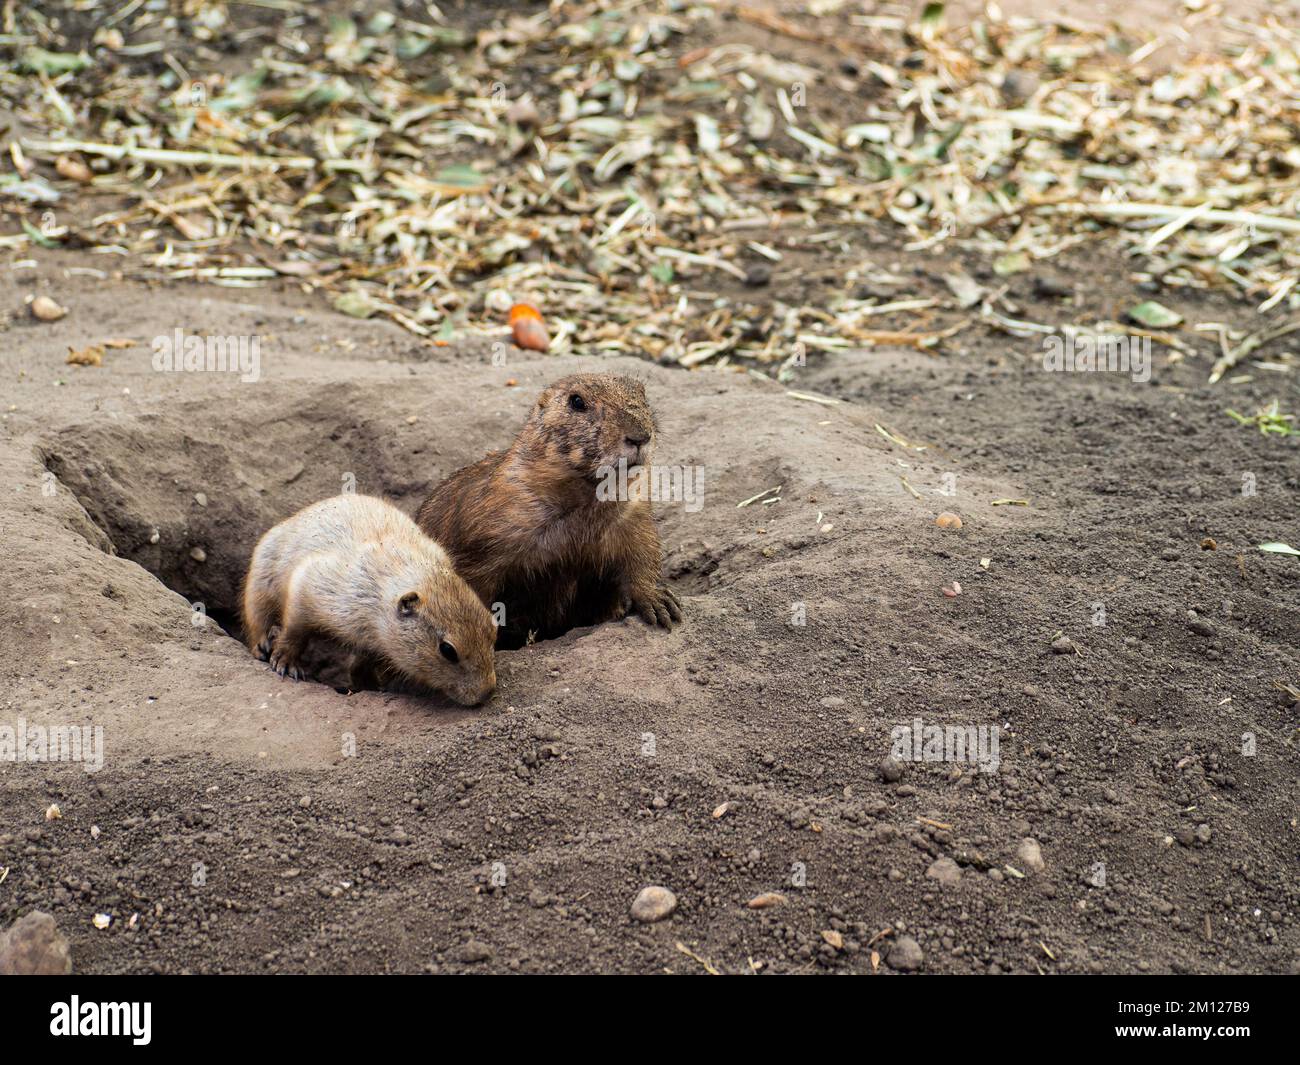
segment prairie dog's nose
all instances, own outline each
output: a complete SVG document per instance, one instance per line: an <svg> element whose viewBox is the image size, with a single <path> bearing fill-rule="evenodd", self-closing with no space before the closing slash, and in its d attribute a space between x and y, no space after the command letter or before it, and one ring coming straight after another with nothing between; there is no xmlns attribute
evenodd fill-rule
<svg viewBox="0 0 1300 1065"><path fill-rule="evenodd" d="M649 440L649 435L641 430L635 430L625 433L625 441L629 446L638 447L645 445Z"/></svg>

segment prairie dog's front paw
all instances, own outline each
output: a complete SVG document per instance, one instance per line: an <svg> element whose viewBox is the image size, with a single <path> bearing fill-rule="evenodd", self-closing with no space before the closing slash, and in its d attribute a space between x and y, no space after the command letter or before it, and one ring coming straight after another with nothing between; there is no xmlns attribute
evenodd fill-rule
<svg viewBox="0 0 1300 1065"><path fill-rule="evenodd" d="M272 669L281 676L298 681L303 679L304 674L298 663L296 655L290 654L283 646L278 645L272 649L269 658L269 663Z"/></svg>
<svg viewBox="0 0 1300 1065"><path fill-rule="evenodd" d="M674 624L682 619L681 604L673 592L665 586L659 585L648 591L633 591L629 597L629 613L635 613L651 626L659 626L671 630Z"/></svg>

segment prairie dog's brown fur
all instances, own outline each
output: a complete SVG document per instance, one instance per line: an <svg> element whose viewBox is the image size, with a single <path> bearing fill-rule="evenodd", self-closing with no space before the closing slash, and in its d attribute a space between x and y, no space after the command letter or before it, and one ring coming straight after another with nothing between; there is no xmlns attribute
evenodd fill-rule
<svg viewBox="0 0 1300 1065"><path fill-rule="evenodd" d="M310 505L266 532L255 548L245 582L243 609L247 645L282 675L301 679L300 657L311 635L321 633L352 649L363 672L393 672L429 689L443 691L461 704L474 705L484 700L495 688L493 649L497 631L487 610L453 568L447 553L395 507L375 497L344 494Z"/></svg>
<svg viewBox="0 0 1300 1065"><path fill-rule="evenodd" d="M661 581L662 552L648 500L599 499L596 484L622 460L631 469L649 464L656 426L642 383L630 378L601 374L578 374L558 380L541 393L528 418L510 446L458 471L436 488L416 514L420 527L445 547L463 577L487 605L504 604L506 639L520 642L530 633L547 638L574 626L595 624L634 612L650 624L670 628L681 616L680 603Z"/></svg>

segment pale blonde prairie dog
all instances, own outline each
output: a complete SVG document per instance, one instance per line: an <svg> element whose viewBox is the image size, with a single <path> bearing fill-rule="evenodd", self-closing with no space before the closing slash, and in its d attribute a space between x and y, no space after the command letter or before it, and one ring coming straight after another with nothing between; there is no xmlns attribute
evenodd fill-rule
<svg viewBox="0 0 1300 1065"><path fill-rule="evenodd" d="M476 705L487 698L495 688L493 649L497 633L491 615L478 597L456 573L446 552L397 508L375 497L344 494L310 505L266 532L255 547L245 583L243 605L245 639L249 647L283 676L302 679L301 656L312 635L321 633L355 652L353 673L395 674L424 687L443 692L463 705Z"/></svg>

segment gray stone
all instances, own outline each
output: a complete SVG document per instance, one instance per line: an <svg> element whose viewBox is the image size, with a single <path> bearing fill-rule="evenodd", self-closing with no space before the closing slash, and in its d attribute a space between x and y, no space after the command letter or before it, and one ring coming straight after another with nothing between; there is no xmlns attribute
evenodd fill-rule
<svg viewBox="0 0 1300 1065"><path fill-rule="evenodd" d="M6 934L0 935L0 975L66 975L71 973L71 959L67 940L58 932L54 919L49 914L39 911L31 911L13 924Z"/></svg>
<svg viewBox="0 0 1300 1065"><path fill-rule="evenodd" d="M924 957L922 949L914 938L908 936L901 936L895 942L891 948L886 960L890 967L900 971L910 972L918 969L923 965Z"/></svg>

